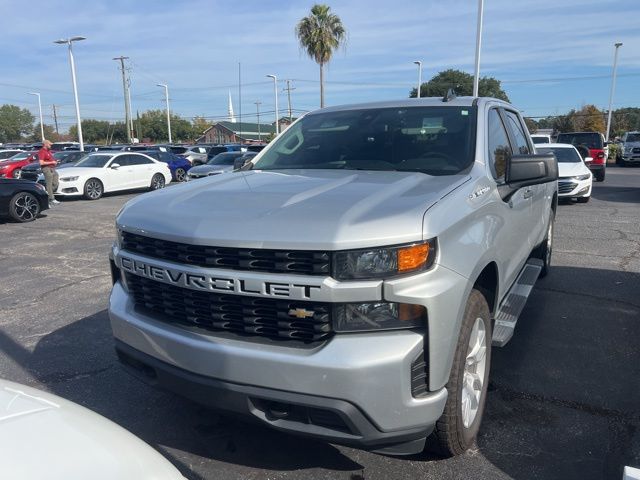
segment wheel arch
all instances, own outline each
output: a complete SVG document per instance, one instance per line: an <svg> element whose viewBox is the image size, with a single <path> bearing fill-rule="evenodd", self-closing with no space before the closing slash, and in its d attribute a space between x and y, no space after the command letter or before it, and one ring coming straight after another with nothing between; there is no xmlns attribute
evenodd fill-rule
<svg viewBox="0 0 640 480"><path fill-rule="evenodd" d="M499 276L499 272L497 264L493 261L490 261L483 269L476 278L473 285L473 288L478 290L486 299L490 311L493 317L498 306Z"/></svg>

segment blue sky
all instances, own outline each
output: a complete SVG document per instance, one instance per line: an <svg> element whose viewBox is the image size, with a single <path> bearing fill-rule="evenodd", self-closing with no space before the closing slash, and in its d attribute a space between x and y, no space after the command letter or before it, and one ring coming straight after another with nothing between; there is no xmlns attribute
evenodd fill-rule
<svg viewBox="0 0 640 480"><path fill-rule="evenodd" d="M265 74L276 74L279 79L293 79L292 103L295 111L311 110L319 107L318 66L299 49L294 33L295 23L308 13L313 2L287 0L89 1L67 0L59 2L0 0L3 23L0 47L0 104L13 103L37 112L35 97L27 95L28 90L41 92L46 123L53 124L50 104L57 104L62 130L74 122L73 99L66 46L53 45L52 40L81 34L88 39L74 46L82 117L119 121L124 116L120 71L112 56L130 56L133 111L164 107L163 92L156 83L168 83L173 112L189 118L199 114L216 120L226 114L228 91L232 94L236 115L240 109L238 94L238 61L242 67L242 120L255 121L257 100L262 112L274 112L273 83ZM615 41L624 42L619 55L618 78L614 108L640 105L640 0L486 0L481 73L499 78L513 103L529 117L556 114L590 103L607 108ZM336 53L326 73L326 101L328 105L406 97L418 78L414 60L424 61L423 80L448 67L473 72L477 0L404 0L400 1L329 1L348 31L347 45ZM280 91L280 110L285 115L286 95Z"/></svg>

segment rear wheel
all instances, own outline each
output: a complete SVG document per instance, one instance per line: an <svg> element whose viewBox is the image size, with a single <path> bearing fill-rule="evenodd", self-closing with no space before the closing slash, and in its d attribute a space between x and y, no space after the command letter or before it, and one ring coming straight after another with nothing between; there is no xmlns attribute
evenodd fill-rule
<svg viewBox="0 0 640 480"><path fill-rule="evenodd" d="M539 277L542 278L546 276L549 272L553 248L553 238L555 214L552 210L551 212L546 235L543 241L533 252L532 256L543 261L543 265Z"/></svg>
<svg viewBox="0 0 640 480"><path fill-rule="evenodd" d="M186 178L186 173L185 169L181 168L177 168L175 172L175 177L177 182L184 182Z"/></svg>
<svg viewBox="0 0 640 480"><path fill-rule="evenodd" d="M95 178L91 178L85 183L84 190L84 197L89 200L95 200L99 199L103 195L104 191L103 185L101 181Z"/></svg>
<svg viewBox="0 0 640 480"><path fill-rule="evenodd" d="M605 180L605 169L604 169L594 172L594 177L596 181L601 182Z"/></svg>
<svg viewBox="0 0 640 480"><path fill-rule="evenodd" d="M492 327L489 309L486 299L478 290L473 289L468 299L449 380L447 384L448 397L443 414L436 424L431 445L441 454L447 456L460 455L473 446L479 430L485 406L491 355Z"/></svg>
<svg viewBox="0 0 640 480"><path fill-rule="evenodd" d="M158 173L152 177L152 178L150 186L150 190L156 190L161 189L165 187L165 179L163 175Z"/></svg>
<svg viewBox="0 0 640 480"><path fill-rule="evenodd" d="M16 221L21 223L28 222L35 220L39 214L41 210L40 204L35 196L28 192L19 192L10 199L9 210L10 216Z"/></svg>

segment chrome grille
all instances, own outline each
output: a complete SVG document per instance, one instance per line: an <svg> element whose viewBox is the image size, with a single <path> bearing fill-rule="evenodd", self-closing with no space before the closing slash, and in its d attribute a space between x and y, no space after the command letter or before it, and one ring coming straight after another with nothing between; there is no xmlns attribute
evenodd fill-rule
<svg viewBox="0 0 640 480"><path fill-rule="evenodd" d="M558 193L562 194L569 193L574 190L577 186L578 184L575 182L559 182L558 185Z"/></svg>
<svg viewBox="0 0 640 480"><path fill-rule="evenodd" d="M332 334L331 321L331 305L323 303L271 299L246 296L203 292L161 283L134 274L126 273L127 286L137 308L150 312L153 317L161 321L200 327L213 331L228 331L240 334L311 342L324 340ZM289 312L303 309L305 314L313 314L309 317L299 318Z"/></svg>
<svg viewBox="0 0 640 480"><path fill-rule="evenodd" d="M193 245L152 238L127 232L122 232L122 248L127 251L159 259L167 260L183 264L214 268L220 268L236 270L313 275L329 275L331 271L330 266L330 256L329 252L292 250L251 249Z"/></svg>

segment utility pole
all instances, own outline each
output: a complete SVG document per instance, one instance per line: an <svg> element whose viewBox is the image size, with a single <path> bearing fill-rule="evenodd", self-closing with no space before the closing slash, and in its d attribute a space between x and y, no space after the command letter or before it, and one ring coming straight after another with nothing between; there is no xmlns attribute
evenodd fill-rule
<svg viewBox="0 0 640 480"><path fill-rule="evenodd" d="M54 103L52 106L53 110L53 114L55 126L56 134L58 135L59 133L57 117L56 106Z"/></svg>
<svg viewBox="0 0 640 480"><path fill-rule="evenodd" d="M257 101L255 102L254 102L257 108L257 115L258 135L258 141L261 141L261 135L260 116L260 104L263 102Z"/></svg>
<svg viewBox="0 0 640 480"><path fill-rule="evenodd" d="M125 69L124 60L129 59L129 57L123 56L113 58L113 60L120 61L122 76L123 86L123 90L125 109L125 123L127 134L128 143L132 143L132 137L130 117L129 113L130 109L128 89L128 83L126 77L126 73Z"/></svg>
<svg viewBox="0 0 640 480"><path fill-rule="evenodd" d="M286 81L287 87L282 90L287 92L288 100L288 109L289 121L291 124L292 120L292 116L291 95L291 91L296 89L295 87L291 87L290 84L291 80L287 79Z"/></svg>
<svg viewBox="0 0 640 480"><path fill-rule="evenodd" d="M172 141L171 124L170 115L169 94L168 90L168 86L165 84L157 84L157 86L164 88L165 93L166 111L168 134L169 145L170 143L171 145Z"/></svg>
<svg viewBox="0 0 640 480"><path fill-rule="evenodd" d="M615 89L616 77L617 62L618 56L618 49L624 44L620 42L614 44L615 48L614 55L614 59L612 75L612 80L609 100L608 115L607 123L606 128L606 136L605 141L609 142L610 131L612 114L612 108Z"/></svg>

